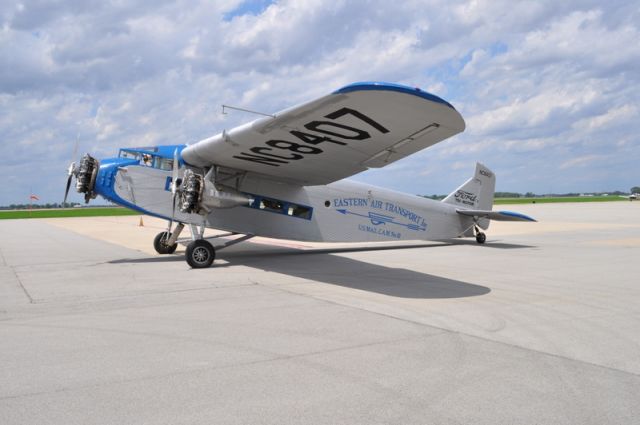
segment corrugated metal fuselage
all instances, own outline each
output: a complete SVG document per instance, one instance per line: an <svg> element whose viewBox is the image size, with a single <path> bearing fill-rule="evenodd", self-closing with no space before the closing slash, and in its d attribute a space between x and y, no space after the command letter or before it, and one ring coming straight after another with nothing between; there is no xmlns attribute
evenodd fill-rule
<svg viewBox="0 0 640 425"><path fill-rule="evenodd" d="M215 209L205 217L195 214L174 213L176 220L186 223L192 223L222 230L275 238L325 242L355 242L409 240L436 240L462 236L472 225L472 218L457 215L454 206L420 197L397 192L347 180L337 182L324 186L298 186L249 175L242 180L237 189L255 199L251 205L222 209ZM171 172L139 165L131 165L111 170L111 180L102 182L100 193L113 201L159 217L170 218L172 214L171 193L169 189Z"/></svg>

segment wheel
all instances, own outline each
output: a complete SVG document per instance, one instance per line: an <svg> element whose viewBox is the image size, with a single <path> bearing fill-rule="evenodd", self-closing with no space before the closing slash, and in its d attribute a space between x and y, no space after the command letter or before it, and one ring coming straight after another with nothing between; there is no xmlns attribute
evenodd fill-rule
<svg viewBox="0 0 640 425"><path fill-rule="evenodd" d="M482 232L478 232L476 235L476 239L477 243L481 244L485 243L486 239L486 237L485 233Z"/></svg>
<svg viewBox="0 0 640 425"><path fill-rule="evenodd" d="M166 244L166 243L171 236L171 233L165 231L158 234L156 236L153 243L155 250L160 254L171 254L175 252L177 248L177 242L170 246Z"/></svg>
<svg viewBox="0 0 640 425"><path fill-rule="evenodd" d="M207 268L212 264L215 258L215 249L212 244L205 240L201 239L191 242L186 249L185 258L188 264L193 268Z"/></svg>

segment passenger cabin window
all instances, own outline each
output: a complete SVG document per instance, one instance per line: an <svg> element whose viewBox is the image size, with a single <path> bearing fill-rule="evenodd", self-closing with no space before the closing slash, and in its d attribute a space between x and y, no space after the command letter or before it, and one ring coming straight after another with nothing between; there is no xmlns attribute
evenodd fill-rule
<svg viewBox="0 0 640 425"><path fill-rule="evenodd" d="M311 217L311 208L309 207L297 205L290 204L287 211L287 215L306 219L310 219Z"/></svg>
<svg viewBox="0 0 640 425"><path fill-rule="evenodd" d="M287 216L300 218L308 220L311 220L313 208L306 206L293 203L286 201L269 198L264 197L247 193L249 195L253 198L253 202L245 207L279 214Z"/></svg>
<svg viewBox="0 0 640 425"><path fill-rule="evenodd" d="M279 201L270 199L262 199L259 206L260 209L277 212L282 212L283 208L283 204Z"/></svg>

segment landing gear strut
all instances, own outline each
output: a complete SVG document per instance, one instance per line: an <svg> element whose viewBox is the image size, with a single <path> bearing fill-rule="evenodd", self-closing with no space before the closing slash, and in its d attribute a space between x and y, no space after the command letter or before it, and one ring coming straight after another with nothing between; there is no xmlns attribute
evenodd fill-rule
<svg viewBox="0 0 640 425"><path fill-rule="evenodd" d="M160 254L170 254L174 253L177 247L177 240L181 233L185 225L179 222L172 233L170 226L168 230L160 233L154 238L154 247L156 251Z"/></svg>
<svg viewBox="0 0 640 425"><path fill-rule="evenodd" d="M225 233L210 237L204 238L205 225L199 227L190 223L191 235L191 241L187 243L188 239L177 240L185 225L182 223L178 223L172 233L170 228L166 231L159 233L154 240L154 248L160 254L171 254L175 252L178 243L186 244L185 261L193 268L207 268L211 266L215 259L216 255L216 251L247 240L254 236L249 234L235 239L228 240L215 247L207 240L223 237L239 235L235 232Z"/></svg>

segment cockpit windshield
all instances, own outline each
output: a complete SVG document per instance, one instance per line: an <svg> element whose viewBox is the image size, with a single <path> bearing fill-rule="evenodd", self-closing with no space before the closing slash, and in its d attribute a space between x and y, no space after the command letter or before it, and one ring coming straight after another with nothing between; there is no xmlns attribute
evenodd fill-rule
<svg viewBox="0 0 640 425"><path fill-rule="evenodd" d="M148 152L141 152L137 150L133 150L121 149L119 155L120 158L131 159L137 160L140 164L146 166L156 168L167 171L171 171L173 167L173 159L169 158L162 157L158 155Z"/></svg>

